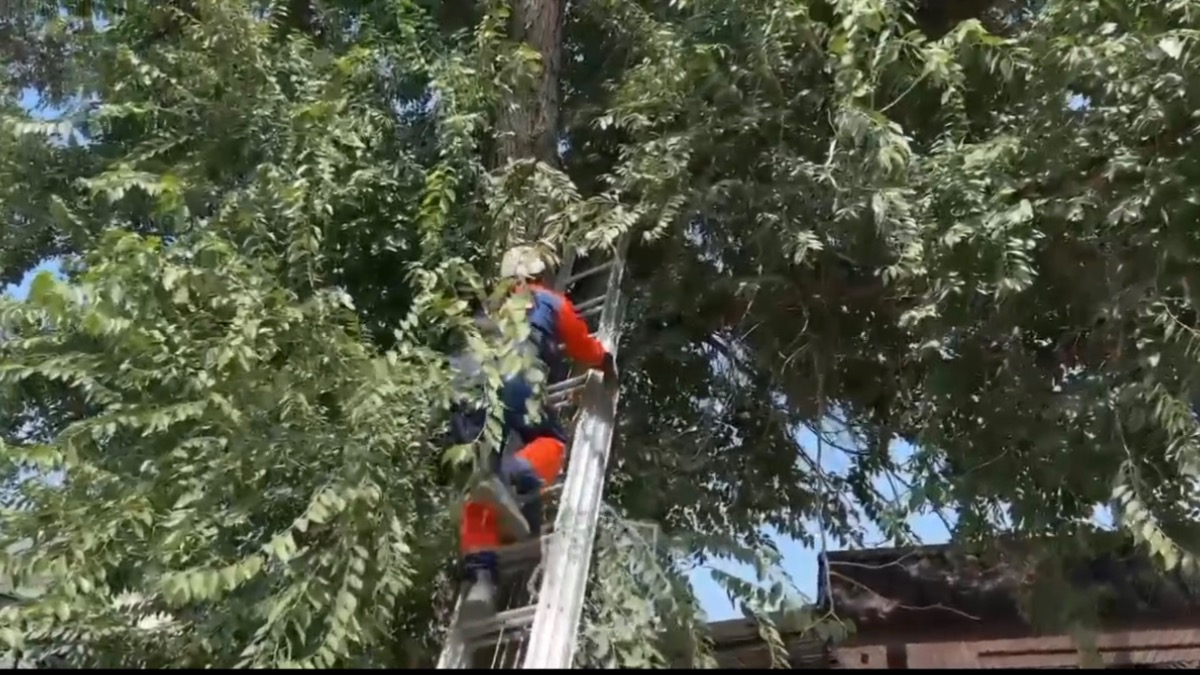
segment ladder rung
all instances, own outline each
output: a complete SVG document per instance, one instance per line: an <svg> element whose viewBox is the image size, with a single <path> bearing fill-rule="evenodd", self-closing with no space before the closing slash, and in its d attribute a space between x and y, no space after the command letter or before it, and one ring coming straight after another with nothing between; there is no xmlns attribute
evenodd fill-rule
<svg viewBox="0 0 1200 675"><path fill-rule="evenodd" d="M561 476L557 481L542 489L539 496L543 499L559 495L562 491L565 483ZM523 497L517 497L517 501L522 504L527 503L533 500L535 496L525 496Z"/></svg>
<svg viewBox="0 0 1200 675"><path fill-rule="evenodd" d="M580 316L585 318L593 316L599 314L603 309L603 303L598 304L579 311Z"/></svg>
<svg viewBox="0 0 1200 675"><path fill-rule="evenodd" d="M460 624L459 629L462 636L468 643L500 634L501 639L508 631L527 629L532 623L537 608L536 604L500 612L488 619Z"/></svg>
<svg viewBox="0 0 1200 675"><path fill-rule="evenodd" d="M572 402L573 395L579 391L582 387L578 387L570 390L561 392L547 396L546 404L553 408L559 408Z"/></svg>
<svg viewBox="0 0 1200 675"><path fill-rule="evenodd" d="M587 312L598 306L602 306L607 296L601 296L589 299L576 304L576 310L581 313Z"/></svg>
<svg viewBox="0 0 1200 675"><path fill-rule="evenodd" d="M566 393L576 388L584 385L588 379L589 373L584 374L572 377L551 385L546 389L548 397L553 397L558 394Z"/></svg>
<svg viewBox="0 0 1200 675"><path fill-rule="evenodd" d="M615 264L616 259L614 259L570 276L566 280L565 285L568 285L576 281L609 269Z"/></svg>
<svg viewBox="0 0 1200 675"><path fill-rule="evenodd" d="M547 535L529 539L502 547L497 551L498 565L503 571L513 567L522 566L540 559Z"/></svg>

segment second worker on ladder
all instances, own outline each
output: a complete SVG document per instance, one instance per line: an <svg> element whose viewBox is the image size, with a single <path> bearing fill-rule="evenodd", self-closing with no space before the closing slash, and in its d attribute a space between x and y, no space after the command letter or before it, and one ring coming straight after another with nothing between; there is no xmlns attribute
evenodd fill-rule
<svg viewBox="0 0 1200 675"><path fill-rule="evenodd" d="M504 408L501 440L515 433L522 446L513 456L501 458L498 472L500 481L486 481L477 487L463 509L460 534L465 580L469 585L460 610L468 621L494 614L498 561L497 551L504 542L504 533L517 538L540 534L542 509L540 491L558 479L564 464L567 434L551 409L543 404L537 418L527 412L535 391L525 372L506 377L498 396ZM541 283L548 270L545 260L534 247L520 246L507 252L501 262L501 276L514 282L513 293L529 293L528 320L531 334L526 344L545 373L558 375L566 371L562 353L585 367L604 371L606 385L616 385L616 364L601 342L590 335L589 328L569 299ZM468 413L458 412L452 422L458 442L471 442L481 428L487 411L477 409ZM522 509L507 491L510 486L525 503Z"/></svg>

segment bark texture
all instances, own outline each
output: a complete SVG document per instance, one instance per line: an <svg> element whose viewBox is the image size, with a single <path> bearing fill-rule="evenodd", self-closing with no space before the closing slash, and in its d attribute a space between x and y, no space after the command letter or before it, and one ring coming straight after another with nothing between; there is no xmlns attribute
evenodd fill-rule
<svg viewBox="0 0 1200 675"><path fill-rule="evenodd" d="M565 0L513 0L511 33L516 42L523 42L539 54L540 60L539 69L532 86L518 89L500 112L498 122L499 139L496 163L501 166L511 160L532 159L557 165L557 144L560 96L559 88L562 60L562 36Z"/></svg>
<svg viewBox="0 0 1200 675"><path fill-rule="evenodd" d="M518 171L531 171L536 162L543 162L557 168L559 163L557 149L559 125L560 81L562 54L562 37L565 0L513 0L511 34L518 43L524 43L539 55L538 67L532 82L525 80L504 104L498 118L497 166L502 167L513 161L527 161L527 166L513 168ZM538 238L540 225L532 229L523 224L514 224L508 236L509 245L531 242Z"/></svg>

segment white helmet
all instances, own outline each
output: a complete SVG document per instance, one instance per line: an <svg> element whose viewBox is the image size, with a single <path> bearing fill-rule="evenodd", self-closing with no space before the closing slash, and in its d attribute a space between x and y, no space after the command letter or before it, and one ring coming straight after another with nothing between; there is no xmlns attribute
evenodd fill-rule
<svg viewBox="0 0 1200 675"><path fill-rule="evenodd" d="M508 250L502 258L500 269L500 275L505 278L530 279L539 277L547 270L548 266L546 258L536 247L527 245L519 245Z"/></svg>

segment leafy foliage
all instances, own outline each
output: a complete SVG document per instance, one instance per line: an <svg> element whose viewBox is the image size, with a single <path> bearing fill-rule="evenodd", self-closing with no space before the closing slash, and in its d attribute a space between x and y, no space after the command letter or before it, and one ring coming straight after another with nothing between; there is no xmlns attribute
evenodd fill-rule
<svg viewBox="0 0 1200 675"><path fill-rule="evenodd" d="M454 492L433 445L450 392L441 354L460 338L492 357L489 379L516 364L467 330L462 312L500 248L514 239L538 239L558 249L599 247L635 230L623 365L621 448L608 493L619 514L602 531L582 659L604 665L658 665L704 653L682 571L714 554L754 563L774 587L778 555L763 526L814 543L823 532L835 544L863 544L868 522L899 543L913 539L904 517L927 508L956 510L958 539L985 543L1000 529L1025 537L1075 532L1038 553L1060 556L1088 543L1093 508L1114 501L1126 529L1170 566L1196 566L1196 420L1195 214L1196 2L784 0L566 3L192 0L166 3L67 3L59 13L33 3L0 25L6 56L0 147L0 275L7 282L49 255L68 261L71 284L39 280L29 302L3 305L0 385L6 485L3 540L36 544L4 555L3 570L46 589L36 602L4 612L0 639L68 642L74 665L422 665L437 648L448 597ZM725 578L726 586L769 632L786 591ZM805 427L849 468L837 471L797 446ZM637 543L624 519L655 522L664 536L651 550ZM58 119L36 121L14 103L35 90ZM529 24L534 7L566 12L561 26ZM905 482L899 502L874 487L883 478ZM899 438L918 446L903 462L891 451ZM675 637L659 645L649 627Z"/></svg>
<svg viewBox="0 0 1200 675"><path fill-rule="evenodd" d="M111 665L142 659L137 666L310 664L321 666L363 658L363 647L389 626L398 596L419 577L417 551L448 536L445 519L428 517L447 508L444 491L433 489L435 468L426 443L434 410L406 397L447 387L443 363L429 350L403 350L376 356L354 332L346 297L324 290L302 301L277 285L274 273L206 235L188 246L164 248L154 240L114 232L90 258L80 286L63 286L44 274L36 280L28 304L7 302L4 322L17 331L6 343L3 382L60 381L78 393L92 413L63 425L44 441L5 445L8 467L66 474L57 486L31 477L15 487L26 505L6 512L5 539L34 541L27 554L6 558L4 570L16 580L39 579L45 593L28 608L4 610L28 640L70 643L80 664Z"/></svg>

